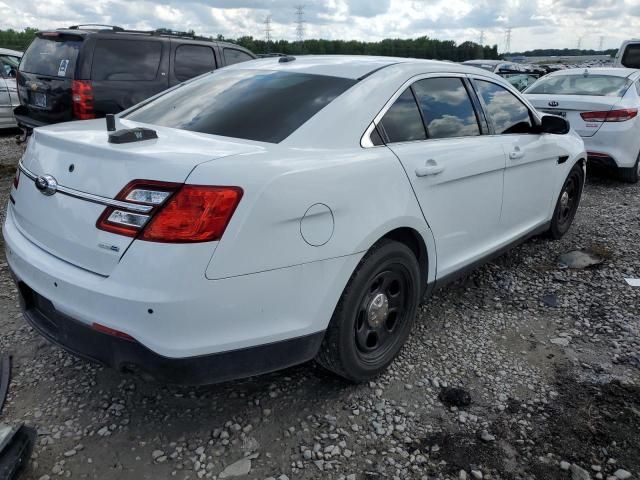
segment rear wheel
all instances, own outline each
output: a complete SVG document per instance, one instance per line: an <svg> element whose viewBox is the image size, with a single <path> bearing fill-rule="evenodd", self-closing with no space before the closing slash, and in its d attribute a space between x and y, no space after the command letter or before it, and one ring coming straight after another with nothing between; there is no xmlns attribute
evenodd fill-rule
<svg viewBox="0 0 640 480"><path fill-rule="evenodd" d="M560 239L569 229L573 221L578 208L582 193L584 181L584 173L581 166L578 164L573 167L564 183L554 211L549 230L549 235L554 239Z"/></svg>
<svg viewBox="0 0 640 480"><path fill-rule="evenodd" d="M351 381L360 382L374 377L383 371L398 354L410 333L419 302L421 280L419 264L413 252L404 244L389 240L382 240L371 249L357 267L342 295L331 320L316 360L325 368Z"/></svg>
<svg viewBox="0 0 640 480"><path fill-rule="evenodd" d="M619 174L621 179L626 182L634 184L640 180L640 153L634 166L630 168L619 169Z"/></svg>

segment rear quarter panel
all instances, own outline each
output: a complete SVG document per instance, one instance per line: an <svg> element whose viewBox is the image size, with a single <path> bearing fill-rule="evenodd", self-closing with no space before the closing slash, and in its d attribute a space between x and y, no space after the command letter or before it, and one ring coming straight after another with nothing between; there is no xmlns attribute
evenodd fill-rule
<svg viewBox="0 0 640 480"><path fill-rule="evenodd" d="M379 238L395 228L410 227L421 234L429 250L435 256L433 240L405 173L392 152L385 147L369 149L329 150L305 150L276 147L271 151L258 154L240 155L206 163L197 167L188 179L187 183L242 186L244 195L223 237L217 246L206 271L206 278L218 279L270 270L333 258L364 254ZM311 246L302 236L301 221L310 207L318 204L325 205L332 211L315 218L328 239L323 245ZM430 262L430 269L435 270L435 262ZM350 270L343 282L352 274Z"/></svg>

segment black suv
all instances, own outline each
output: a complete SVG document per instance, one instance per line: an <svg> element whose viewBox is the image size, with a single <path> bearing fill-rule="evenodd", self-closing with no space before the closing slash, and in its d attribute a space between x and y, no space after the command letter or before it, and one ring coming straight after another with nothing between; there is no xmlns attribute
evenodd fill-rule
<svg viewBox="0 0 640 480"><path fill-rule="evenodd" d="M253 53L237 45L197 37L185 33L173 32L162 29L154 31L134 31L112 26L79 25L63 29L39 32L25 53L20 64L17 77L20 106L14 110L19 125L27 130L42 125L73 120L97 118L109 113L117 113L168 88L208 71L256 58Z"/></svg>

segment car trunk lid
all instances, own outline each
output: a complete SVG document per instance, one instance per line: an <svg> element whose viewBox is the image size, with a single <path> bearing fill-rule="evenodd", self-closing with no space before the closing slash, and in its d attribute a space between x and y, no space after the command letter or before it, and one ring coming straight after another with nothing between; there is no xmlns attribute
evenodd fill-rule
<svg viewBox="0 0 640 480"><path fill-rule="evenodd" d="M560 95L528 94L527 98L534 106L538 110L544 113L549 113L559 115L565 117L570 123L572 128L582 137L592 137L600 128L603 122L587 122L579 114L586 112L599 111L599 112L612 110L614 106L620 102L620 97L614 96Z"/></svg>
<svg viewBox="0 0 640 480"><path fill-rule="evenodd" d="M141 179L177 183L183 183L195 166L214 159L261 149L255 144L169 128L157 128L158 139L119 145L109 143L104 120L94 120L53 126L35 130L21 163L22 171L17 188L11 193L14 202L12 209L17 226L26 237L51 254L76 266L104 276L109 275L134 238L103 231L96 227L96 223L106 206L92 198L112 200L132 180ZM37 189L34 178L51 176L58 184L58 191L50 196ZM121 120L118 126L128 128L140 125Z"/></svg>

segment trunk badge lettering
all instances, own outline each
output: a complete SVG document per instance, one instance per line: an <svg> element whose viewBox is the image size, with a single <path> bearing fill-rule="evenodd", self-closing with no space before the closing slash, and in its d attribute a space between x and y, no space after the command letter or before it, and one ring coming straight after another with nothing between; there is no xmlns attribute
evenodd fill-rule
<svg viewBox="0 0 640 480"><path fill-rule="evenodd" d="M49 175L44 175L36 178L35 183L36 188L44 195L49 196L55 194L58 188L58 184L56 180L53 176Z"/></svg>
<svg viewBox="0 0 640 480"><path fill-rule="evenodd" d="M559 102L555 101L551 101L547 104L551 107L555 107L559 106Z"/></svg>

